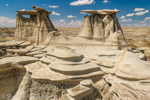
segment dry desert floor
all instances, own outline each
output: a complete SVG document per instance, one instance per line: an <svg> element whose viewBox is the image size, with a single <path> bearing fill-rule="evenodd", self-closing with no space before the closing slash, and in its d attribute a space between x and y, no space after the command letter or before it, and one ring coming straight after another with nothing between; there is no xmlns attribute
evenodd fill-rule
<svg viewBox="0 0 150 100"><path fill-rule="evenodd" d="M146 54L148 59L150 60L150 27L122 27L124 35L130 47L134 48L143 49L145 50L145 54ZM14 39L15 27L1 27L0 30L0 41L9 40L10 40ZM63 28L61 27L57 27L57 30L62 32L62 33L67 35L70 36L74 37L77 36L81 29L80 27L73 28L67 27Z"/></svg>

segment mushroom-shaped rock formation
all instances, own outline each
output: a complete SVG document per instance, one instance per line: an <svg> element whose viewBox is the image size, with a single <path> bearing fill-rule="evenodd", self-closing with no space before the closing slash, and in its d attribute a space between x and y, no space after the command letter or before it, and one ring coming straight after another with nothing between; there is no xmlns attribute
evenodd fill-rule
<svg viewBox="0 0 150 100"><path fill-rule="evenodd" d="M48 16L52 13L42 8L36 6L33 6L31 7L35 10L27 11L15 11L19 13L17 14L16 19L17 19L16 26L15 35L15 39L20 41L24 40L22 41L30 41L36 43L38 45L42 43L44 43L47 38L48 33L52 31L55 31L56 30L54 26L49 17ZM30 18L26 18L21 15L30 15Z"/></svg>
<svg viewBox="0 0 150 100"><path fill-rule="evenodd" d="M117 19L116 14L120 10L86 10L81 12L91 13L92 15L84 17L83 27L81 31L77 37L70 37L65 34L56 31L48 16L50 12L40 7L32 6L33 11L18 11L17 20L17 27L15 36L17 40L22 40L20 41L6 41L0 42L0 95L0 100L4 100L8 99L15 100L102 100L149 100L150 96L150 89L147 87L150 87L150 65L145 57L144 50L139 50L128 47L121 28ZM5 96L12 95L11 98L3 98L3 94ZM30 18L25 18L21 15L30 15ZM38 46L31 44L33 43L37 44ZM107 49L106 51L105 46ZM124 50L117 50L122 49Z"/></svg>
<svg viewBox="0 0 150 100"><path fill-rule="evenodd" d="M80 84L74 87L67 90L68 94L67 95L70 100L81 100L86 97L92 94L94 91L92 84L93 83L92 80L88 79L86 80L84 80L80 82Z"/></svg>
<svg viewBox="0 0 150 100"><path fill-rule="evenodd" d="M101 10L81 10L81 12L87 13L98 14L105 15L112 14L120 12L120 10L114 10L105 9Z"/></svg>
<svg viewBox="0 0 150 100"><path fill-rule="evenodd" d="M89 17L87 14L84 18L84 20L81 32L79 33L78 37L86 38L87 39L91 39L99 41L99 44L106 46L106 47L109 46L111 50L125 49L124 48L128 45L124 37L123 32L116 16L116 13L120 12L120 10L111 10L106 9L102 10L82 10L80 11L85 13L89 13L93 14Z"/></svg>
<svg viewBox="0 0 150 100"><path fill-rule="evenodd" d="M75 51L68 47L62 47L58 46L54 48L54 50L50 53L46 53L44 57L40 59L41 63L39 62L38 62L31 64L25 66L26 70L32 73L32 76L30 76L34 79L44 79L49 80L54 82L58 82L56 83L59 84L63 82L65 84L76 84L83 79L89 79L89 78L95 81L102 77L103 73L100 69L101 68L97 65L91 62L82 55L75 52ZM41 74L44 73L46 74Z"/></svg>

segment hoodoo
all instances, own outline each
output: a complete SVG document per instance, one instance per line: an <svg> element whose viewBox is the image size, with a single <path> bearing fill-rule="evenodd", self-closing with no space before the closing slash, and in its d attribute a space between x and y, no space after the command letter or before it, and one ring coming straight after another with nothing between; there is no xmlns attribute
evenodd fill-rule
<svg viewBox="0 0 150 100"><path fill-rule="evenodd" d="M105 9L103 10L82 10L80 11L85 13L89 13L93 14L90 16L86 15L84 18L84 20L81 32L79 33L78 37L82 37L83 38L97 40L101 42L105 46L117 46L119 50L120 49L124 49L128 44L125 39L123 33L123 32L120 25L118 20L116 16L116 13L120 12L120 10L111 10Z"/></svg>
<svg viewBox="0 0 150 100"><path fill-rule="evenodd" d="M150 100L150 78L150 65L147 60L144 52L134 48L127 48L128 45L124 37L123 32L116 16L116 13L120 12L120 10L82 10L81 12L89 13L93 14L91 16L85 15L83 25L81 31L77 37L70 37L64 33L56 31L56 30L48 16L49 16L50 12L42 8L36 6L32 6L33 11L18 11L17 18L17 22L15 34L15 41L10 41L0 42L0 100ZM30 18L25 18L21 15L30 15Z"/></svg>
<svg viewBox="0 0 150 100"><path fill-rule="evenodd" d="M49 17L49 13L50 14L52 13L42 8L36 6L33 6L31 7L35 10L25 11L15 11L19 13L17 14L16 18L17 20L15 34L15 39L20 41L24 40L22 41L29 41L37 44L38 45L44 42L47 38L49 32L54 31L56 30L54 26ZM30 15L30 18L26 18L21 15Z"/></svg>

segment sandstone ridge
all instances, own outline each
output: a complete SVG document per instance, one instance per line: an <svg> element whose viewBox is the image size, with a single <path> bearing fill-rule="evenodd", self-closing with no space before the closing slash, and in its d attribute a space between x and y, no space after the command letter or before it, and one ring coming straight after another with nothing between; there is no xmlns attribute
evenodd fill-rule
<svg viewBox="0 0 150 100"><path fill-rule="evenodd" d="M17 18L17 22L15 34L15 40L9 41L4 41L0 42L0 100L149 100L150 96L150 64L147 59L143 51L133 48L129 47L126 41L122 30L118 20L115 13L121 12L118 10L110 10L106 9L102 10L84 10L81 12L91 13L93 14L89 16L85 15L83 25L81 31L77 37L70 37L60 31L57 31L53 25L49 17L50 12L42 8L36 6L32 6L33 11L18 11ZM21 15L30 15L30 18L25 18Z"/></svg>

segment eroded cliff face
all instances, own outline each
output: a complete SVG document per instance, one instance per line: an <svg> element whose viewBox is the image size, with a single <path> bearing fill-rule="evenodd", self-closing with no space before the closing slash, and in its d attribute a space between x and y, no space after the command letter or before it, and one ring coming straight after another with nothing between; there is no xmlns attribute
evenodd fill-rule
<svg viewBox="0 0 150 100"><path fill-rule="evenodd" d="M82 30L79 35L80 36L74 38L74 42L70 37L70 45L61 45L67 43L68 43L68 37L56 31L52 31L55 29L48 16L51 13L39 7L32 6L36 11L18 11L19 13L17 16L17 27L15 37L20 41L10 41L0 42L0 100L128 100L148 100L150 97L150 89L148 88L150 85L150 64L146 60L146 56L142 51L135 49L130 48L130 50L126 48L127 44L115 13L119 11L109 10L88 11L94 13L90 16L85 16ZM49 44L52 39L54 43L63 43L59 45L55 44L47 46L42 45L40 46L36 46L29 42L24 41L31 41L37 44L41 44L43 43ZM32 15L29 18L25 18L21 15L26 14ZM111 50L103 49L105 45ZM76 42L81 44L79 45L71 45ZM100 44L101 41L102 45L94 45L94 43ZM83 46L84 42L90 45ZM123 50L117 50L119 49L125 49Z"/></svg>
<svg viewBox="0 0 150 100"><path fill-rule="evenodd" d="M105 46L118 46L118 49L124 49L127 45L128 47L128 44L125 39L124 36L123 32L116 16L116 13L112 13L114 14L93 14L89 16L87 14L84 18L84 21L82 27L82 29L79 34L78 37L82 37L84 38L96 40L102 42L103 42L104 47Z"/></svg>
<svg viewBox="0 0 150 100"><path fill-rule="evenodd" d="M37 17L35 15L31 16L29 17L31 18L26 18L21 15L22 14L17 14L16 19L17 19L16 26L15 35L15 39L21 41L22 40L26 41L31 40L29 38L34 37L32 36L34 36L33 33L37 23ZM26 38L28 37L30 37L28 38Z"/></svg>
<svg viewBox="0 0 150 100"><path fill-rule="evenodd" d="M17 18L16 27L15 35L15 39L21 41L29 41L33 43L36 43L38 45L44 42L47 38L48 33L52 31L55 31L56 30L54 26L49 17L50 12L46 11L45 9L34 6L35 11L17 11L18 13L16 17ZM26 18L21 15L30 15L30 18Z"/></svg>

